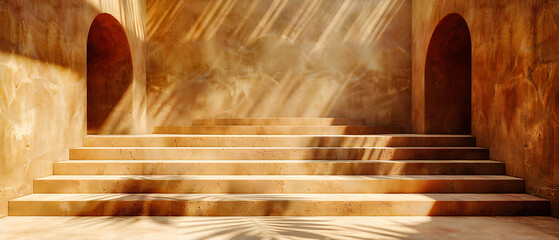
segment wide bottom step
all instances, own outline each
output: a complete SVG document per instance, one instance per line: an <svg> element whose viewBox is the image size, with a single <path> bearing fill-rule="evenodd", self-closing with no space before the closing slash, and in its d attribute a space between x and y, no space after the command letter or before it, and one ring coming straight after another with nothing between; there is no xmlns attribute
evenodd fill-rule
<svg viewBox="0 0 559 240"><path fill-rule="evenodd" d="M559 219L551 217L466 217L392 216L353 216L345 217L321 216L317 217L299 216L288 217L284 216L226 216L222 217L184 216L171 217L163 216L84 217L59 216L33 217L25 216L23 217L9 217L0 219L0 238L9 240L62 239L161 239L169 240L200 239L326 239L346 240L367 239L411 239L434 240L448 239L503 240L544 240L559 239Z"/></svg>
<svg viewBox="0 0 559 240"><path fill-rule="evenodd" d="M157 216L452 216L525 216L548 215L550 210L550 201L525 194L33 194L9 202L9 215L14 216L138 216L142 215Z"/></svg>

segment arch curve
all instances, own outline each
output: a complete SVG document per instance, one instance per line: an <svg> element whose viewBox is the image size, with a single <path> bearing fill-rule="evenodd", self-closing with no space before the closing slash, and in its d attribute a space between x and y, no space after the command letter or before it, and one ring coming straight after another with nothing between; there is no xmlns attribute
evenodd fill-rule
<svg viewBox="0 0 559 240"><path fill-rule="evenodd" d="M132 112L130 104L125 101L126 93L131 86L133 81L133 69L131 52L127 36L124 29L117 19L111 15L106 13L102 13L95 17L91 25L88 36L87 45L87 122L88 134L101 134L122 133L122 125L118 119L127 119L123 116L128 115ZM113 118L116 120L109 120Z"/></svg>
<svg viewBox="0 0 559 240"><path fill-rule="evenodd" d="M463 17L458 14L450 14L443 18L439 23L432 34L427 53L425 69L425 132L435 134L471 134L471 38L469 29L467 24Z"/></svg>

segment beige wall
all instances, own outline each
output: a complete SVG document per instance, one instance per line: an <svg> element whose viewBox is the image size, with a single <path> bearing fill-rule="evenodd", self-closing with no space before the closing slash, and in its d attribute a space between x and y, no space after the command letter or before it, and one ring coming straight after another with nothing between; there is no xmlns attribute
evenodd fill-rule
<svg viewBox="0 0 559 240"><path fill-rule="evenodd" d="M123 24L131 46L134 68L134 82L127 101L135 107L131 117L136 120L129 128L132 133L145 131L145 83L145 46L144 42L145 16L145 0L114 1L56 0L52 1L36 0L19 1L15 0L0 1L0 218L7 214L7 200L32 193L32 179L52 174L52 162L68 159L68 148L81 146L81 138L86 132L86 46L89 26L97 14L104 12L112 14Z"/></svg>
<svg viewBox="0 0 559 240"><path fill-rule="evenodd" d="M459 13L466 21L470 29L472 40L472 132L477 137L478 145L490 147L491 158L506 163L507 174L525 178L528 192L552 200L552 211L555 216L559 216L559 7L556 1L536 0L515 1L507 0L474 0L470 1L456 0L422 0L413 2L413 91L412 98L414 131L419 130L422 120L424 90L423 86L427 48L432 34L439 21L450 13Z"/></svg>
<svg viewBox="0 0 559 240"><path fill-rule="evenodd" d="M150 127L188 124L194 118L229 117L350 117L366 119L368 125L388 125L410 127L411 63L411 0L382 1L378 0L256 0L252 1L240 0L215 1L205 0L147 0L148 78L148 115Z"/></svg>

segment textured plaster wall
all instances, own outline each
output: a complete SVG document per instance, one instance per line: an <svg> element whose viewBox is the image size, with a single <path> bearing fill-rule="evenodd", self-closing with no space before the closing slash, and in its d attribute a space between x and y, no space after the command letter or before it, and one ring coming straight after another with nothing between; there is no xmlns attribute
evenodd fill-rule
<svg viewBox="0 0 559 240"><path fill-rule="evenodd" d="M68 159L68 148L81 146L81 138L86 132L86 81L87 65L86 46L89 26L97 14L104 12L109 13L116 17L123 25L130 43L134 67L134 82L128 94L133 106L134 125L129 127L130 132L141 132L145 131L145 85L145 46L144 42L145 16L145 0L114 1L74 0L28 0L24 1L12 0L2 0L0 4L0 218L7 214L7 200L32 193L32 179L52 174L52 162Z"/></svg>
<svg viewBox="0 0 559 240"><path fill-rule="evenodd" d="M490 1L482 0L465 1L461 0L419 0L413 2L413 70L412 117L414 132L420 131L424 110L424 77L426 53L432 33L440 20L450 13L457 13L463 16L470 28L472 40L472 132L477 137L478 145L490 147L492 159L505 162L507 174L525 178L528 192L552 200L552 213L559 217L559 3L551 0L530 0L520 1L494 0Z"/></svg>
<svg viewBox="0 0 559 240"><path fill-rule="evenodd" d="M150 127L188 124L192 118L233 117L353 117L366 119L368 125L389 125L411 127L411 0L382 1L378 0L234 0L220 1L198 0L147 0L148 78L148 115Z"/></svg>

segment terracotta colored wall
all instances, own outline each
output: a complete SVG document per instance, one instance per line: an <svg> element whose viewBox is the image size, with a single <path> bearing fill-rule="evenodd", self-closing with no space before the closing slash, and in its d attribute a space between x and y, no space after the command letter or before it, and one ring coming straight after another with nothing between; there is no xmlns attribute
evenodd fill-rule
<svg viewBox="0 0 559 240"><path fill-rule="evenodd" d="M228 117L267 117L276 116L289 117L353 117L366 119L368 125L392 125L410 127L411 63L411 0L382 1L378 0L269 0L246 1L242 0L214 1L206 0L147 0L148 58L148 108L149 126L186 124L193 118Z"/></svg>
<svg viewBox="0 0 559 240"><path fill-rule="evenodd" d="M507 174L525 178L528 192L552 200L552 211L555 216L559 216L559 4L551 0L527 0L523 1L501 0L473 0L469 1L457 0L422 0L413 2L413 38L412 117L414 132L420 130L424 109L424 81L426 53L432 33L441 19L451 13L457 13L464 17L471 31L472 43L472 131L478 140L478 145L490 147L491 158L506 163Z"/></svg>
<svg viewBox="0 0 559 240"><path fill-rule="evenodd" d="M145 103L140 102L145 99L145 46L144 42L145 1L141 0L115 1L111 0L100 1L88 0L55 0L51 1L37 0L2 0L0 4L0 218L7 214L7 200L32 193L32 179L52 174L52 162L68 159L68 148L81 146L81 138L86 132L86 79L87 67L86 46L89 27L95 16L102 12L112 13L123 24L130 43L134 67L134 78L133 89L129 91L135 117L137 121L131 129L135 132L143 132L142 121L145 123Z"/></svg>

